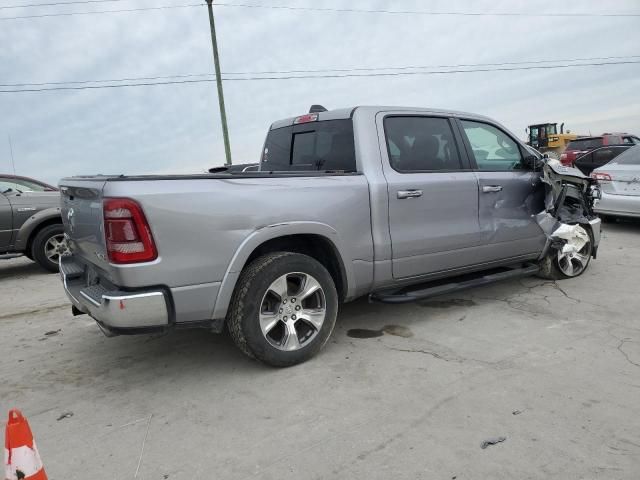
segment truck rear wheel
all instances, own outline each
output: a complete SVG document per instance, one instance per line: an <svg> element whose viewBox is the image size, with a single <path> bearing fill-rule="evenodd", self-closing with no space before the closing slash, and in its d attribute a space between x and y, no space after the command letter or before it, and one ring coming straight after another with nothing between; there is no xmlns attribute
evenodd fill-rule
<svg viewBox="0 0 640 480"><path fill-rule="evenodd" d="M278 252L262 256L253 261L242 273L234 293L227 318L227 325L231 336L236 344L246 355L276 367L286 367L301 363L316 355L327 341L334 328L338 310L338 297L333 279L324 266L310 256L288 252Z"/></svg>

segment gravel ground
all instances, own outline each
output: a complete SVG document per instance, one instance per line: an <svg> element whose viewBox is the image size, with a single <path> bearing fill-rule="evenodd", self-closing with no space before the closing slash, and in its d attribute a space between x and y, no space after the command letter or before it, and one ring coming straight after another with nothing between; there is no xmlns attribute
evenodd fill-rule
<svg viewBox="0 0 640 480"><path fill-rule="evenodd" d="M332 340L318 357L303 365L281 371L265 367L243 357L225 334L217 336L200 331L179 331L165 335L105 338L88 316L72 317L57 275L45 274L24 258L0 261L0 412L16 406L28 417L50 479L315 479L323 478L412 479L637 479L640 471L640 223L606 224L599 257L581 278L554 283L532 278L484 287L418 304L395 306L357 302L343 306ZM504 436L503 442L481 449L483 440ZM353 338L354 329L374 330L368 338Z"/></svg>

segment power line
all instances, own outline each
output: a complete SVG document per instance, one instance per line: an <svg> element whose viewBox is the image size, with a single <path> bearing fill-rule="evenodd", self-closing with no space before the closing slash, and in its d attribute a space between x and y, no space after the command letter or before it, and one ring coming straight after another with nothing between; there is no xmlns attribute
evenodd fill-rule
<svg viewBox="0 0 640 480"><path fill-rule="evenodd" d="M442 65L404 66L374 67L358 67L350 68L294 70L276 70L233 72L223 72L222 75L262 75L275 74L282 75L298 73L356 72L364 71L365 72L385 70L410 70L444 68L459 68L480 67L537 64L567 62L580 62L602 60L614 60L640 58L640 55L628 55L624 56L616 56L581 58L544 60L509 62ZM10 83L0 84L0 87L13 87L71 85L78 85L94 83L108 83L134 81L144 81L204 77L216 76L212 73L191 73L171 75L131 77L106 79L48 82L36 82Z"/></svg>
<svg viewBox="0 0 640 480"><path fill-rule="evenodd" d="M423 11L401 10L371 9L341 8L319 7L307 7L280 5L269 5L217 2L216 6L223 7L257 8L293 10L300 11L330 12L353 13L397 14L433 15L452 16L500 16L549 17L625 17L629 16L636 17L640 16L640 12L636 13L563 13L509 12L466 12L444 11Z"/></svg>
<svg viewBox="0 0 640 480"><path fill-rule="evenodd" d="M0 20L36 19L37 18L56 17L60 17L80 15L111 14L109 13L127 13L173 9L197 7L205 5L204 3L196 3L192 4L167 5L151 7L144 7L124 9L108 10L102 10L78 12L72 12L50 13L29 15L9 17L0 17Z"/></svg>
<svg viewBox="0 0 640 480"><path fill-rule="evenodd" d="M487 16L510 17L640 17L640 12L619 13L611 12L598 13L576 12L547 13L543 12L485 12L435 11L368 9L317 7L310 7L283 5L266 5L242 3L219 2L214 5L217 7L269 9L320 12L385 14L396 15L458 16L471 16L478 17ZM83 15L138 12L203 6L204 2L194 4L184 4L124 9L71 12L51 13L6 17L0 17L0 20L11 20Z"/></svg>
<svg viewBox="0 0 640 480"><path fill-rule="evenodd" d="M366 77L387 77L396 76L429 75L465 73L511 71L545 69L580 67L595 66L618 65L640 64L640 61L621 61L619 62L593 63L558 65L542 65L523 67L513 67L464 70L451 70L420 72L387 72L352 74L301 75L291 76L259 77L239 77L225 78L224 81L251 81L309 79L318 79ZM132 83L125 83L105 85L65 86L48 88L0 90L0 93L13 93L76 90L98 89L132 87L139 87L164 85L207 83L214 82L216 79L198 79L196 80L181 80L158 82Z"/></svg>
<svg viewBox="0 0 640 480"><path fill-rule="evenodd" d="M74 0L76 1L62 2L56 2L44 3L30 4L14 5L4 6L0 6L0 10L3 9L15 9L20 8L39 7L56 6L60 6L82 4L110 3L120 2L125 0Z"/></svg>

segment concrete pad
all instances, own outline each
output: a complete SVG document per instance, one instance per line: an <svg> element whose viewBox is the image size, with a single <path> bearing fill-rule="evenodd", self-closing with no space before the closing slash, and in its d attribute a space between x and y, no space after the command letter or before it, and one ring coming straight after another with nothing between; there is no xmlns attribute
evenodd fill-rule
<svg viewBox="0 0 640 480"><path fill-rule="evenodd" d="M606 224L599 256L581 278L556 283L533 278L498 284L412 305L379 305L362 300L343 306L335 333L322 354L304 365L277 371L244 358L225 334L218 336L195 330L151 336L105 338L88 316L72 317L57 275L45 274L27 259L0 260L0 413L17 406L28 417L50 478L135 478L148 479L275 479L323 478L414 479L520 479L636 479L640 470L640 294L640 223ZM380 329L387 325L398 325L403 336L387 334L366 340L347 336L350 329ZM505 441L481 450L481 441L503 435ZM66 411L74 416L57 420Z"/></svg>

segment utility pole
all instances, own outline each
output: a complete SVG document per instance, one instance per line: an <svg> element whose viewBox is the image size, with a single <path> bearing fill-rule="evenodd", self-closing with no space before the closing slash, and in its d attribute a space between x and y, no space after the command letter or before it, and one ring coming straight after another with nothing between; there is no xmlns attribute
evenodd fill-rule
<svg viewBox="0 0 640 480"><path fill-rule="evenodd" d="M230 146L227 122L224 98L221 74L217 41L213 11L213 0L206 0L207 4L210 24L215 70L217 88L219 104L226 158L226 165L231 165L232 163Z"/></svg>

